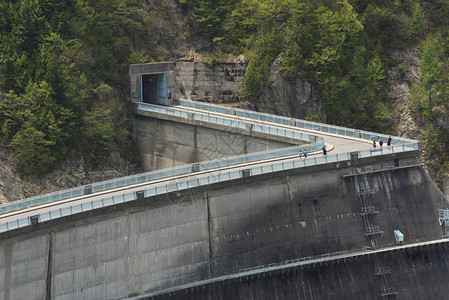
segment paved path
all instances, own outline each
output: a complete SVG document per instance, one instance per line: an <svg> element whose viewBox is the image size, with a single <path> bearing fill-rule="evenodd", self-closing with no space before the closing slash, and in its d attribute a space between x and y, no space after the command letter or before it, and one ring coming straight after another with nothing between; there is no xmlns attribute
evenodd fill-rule
<svg viewBox="0 0 449 300"><path fill-rule="evenodd" d="M127 198L125 194L132 197L134 193L145 189L150 190L159 189L159 194L169 191L168 186L177 186L186 185L189 189L189 182L193 182L203 180L207 176L207 180L224 178L228 175L231 180L231 174L253 166L261 167L262 170L269 169L273 170L272 164L282 160L282 167L290 165L290 168L298 166L304 162L299 160L298 155L290 156L219 168L161 179L151 181L127 186L63 200L56 201L11 212L0 215L0 227L0 231L10 230L11 226L3 226L7 222L12 225L12 230L18 222L20 226L24 226L17 220L24 220L32 216L41 215L40 221L45 221L50 218L64 216L80 212L86 210L96 209L105 205L110 205L122 202ZM304 129L276 123L274 126L283 128L294 129L324 137L329 152L329 154L342 153L347 154L347 152L372 149L371 141L363 139L334 134L308 129ZM197 112L239 120L252 123L270 124L273 125L273 123L231 115L190 108L183 106L175 106L174 108L192 112ZM309 158L314 156L324 158L320 150L311 154Z"/></svg>

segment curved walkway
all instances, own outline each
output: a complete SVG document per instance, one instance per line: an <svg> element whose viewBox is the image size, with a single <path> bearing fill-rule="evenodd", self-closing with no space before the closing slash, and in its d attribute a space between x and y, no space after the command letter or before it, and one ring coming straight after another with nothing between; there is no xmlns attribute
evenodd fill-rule
<svg viewBox="0 0 449 300"><path fill-rule="evenodd" d="M157 114L167 114L182 118L196 120L229 126L233 124L246 128L251 124L250 128L266 133L271 132L288 136L308 138L312 135L320 136L320 142L312 143L316 148L307 159L301 159L298 155L300 147L296 146L285 150L279 150L274 157L268 152L256 154L249 154L261 159L249 161L243 156L210 162L200 162L210 167L196 170L192 165L183 166L169 172L165 170L155 171L166 176L152 177L147 174L141 174L133 176L132 184L126 184L127 180L119 178L109 182L96 184L105 188L91 194L86 193L86 187L55 193L50 196L45 195L19 201L22 205L11 203L0 206L0 210L6 207L0 217L0 232L3 232L29 226L34 222L42 222L108 206L114 205L118 203L136 200L140 192L146 197L184 190L191 188L244 177L333 162L351 160L350 152L357 151L358 157L379 156L397 152L414 151L418 148L417 141L393 137L394 146L373 149L369 137L386 140L388 136L346 128L310 122L226 107L190 101L181 100L182 105L171 107L163 107L145 104L138 104L138 110L149 110ZM320 150L324 142L331 151L325 157ZM226 165L220 162L226 160ZM124 184L114 184L124 182Z"/></svg>

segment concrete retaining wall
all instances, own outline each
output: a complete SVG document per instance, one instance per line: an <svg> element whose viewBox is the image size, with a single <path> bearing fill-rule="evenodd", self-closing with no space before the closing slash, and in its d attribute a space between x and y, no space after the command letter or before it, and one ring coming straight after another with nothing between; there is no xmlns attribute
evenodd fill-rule
<svg viewBox="0 0 449 300"><path fill-rule="evenodd" d="M149 171L167 168L197 162L217 159L232 156L287 147L293 145L285 142L276 141L200 126L180 123L167 120L151 118L139 115L135 115L134 128L136 142L141 156L142 166L145 171Z"/></svg>
<svg viewBox="0 0 449 300"><path fill-rule="evenodd" d="M354 169L345 162L280 172L215 184L202 189L189 190L179 194L160 195L156 197L84 214L81 219L73 221L69 218L40 225L40 229L21 234L5 236L0 241L0 299L45 299L44 295L53 299L118 299L236 272L244 268L302 257L346 250L359 250L370 243L363 238L364 224L359 215L360 205L354 195L362 182L369 183L380 211L376 222L385 233L379 240L379 247L394 245L393 229L402 229L406 237L405 243L441 238L442 231L438 224L436 208L448 204L440 202L440 193L420 166L349 177L341 177ZM352 287L357 283L348 281L347 274L336 271L332 275L336 282ZM399 154L377 163L392 164ZM410 162L413 158L402 157L399 164ZM362 160L372 166L377 158ZM330 286L322 292L331 293L334 288Z"/></svg>
<svg viewBox="0 0 449 300"><path fill-rule="evenodd" d="M176 93L177 99L183 99L204 101L216 103L237 102L240 100L238 93L242 86L246 67L246 64L232 63L221 63L210 66L203 63L187 62L174 62L175 69Z"/></svg>

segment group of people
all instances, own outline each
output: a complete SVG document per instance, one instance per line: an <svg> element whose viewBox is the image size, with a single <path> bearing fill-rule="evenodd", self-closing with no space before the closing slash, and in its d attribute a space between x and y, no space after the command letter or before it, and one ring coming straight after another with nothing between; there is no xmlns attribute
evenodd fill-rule
<svg viewBox="0 0 449 300"><path fill-rule="evenodd" d="M391 142L392 140L391 136L390 136L387 141L387 145L388 147L391 146ZM379 139L379 145L381 149L383 145L383 143L384 143L382 139ZM377 146L376 139L373 139L373 148L377 148L375 147Z"/></svg>
<svg viewBox="0 0 449 300"><path fill-rule="evenodd" d="M299 156L301 159L304 155L304 158L307 158L308 153L306 149L300 149L300 153ZM387 140L387 146L389 147L391 146L392 140L391 136L389 136L389 137ZM323 145L322 150L323 155L327 155L327 150L325 145L324 147ZM379 138L379 145L381 149L382 147L384 142L383 140ZM377 147L377 143L376 139L373 139L373 147L375 148Z"/></svg>
<svg viewBox="0 0 449 300"><path fill-rule="evenodd" d="M301 159L304 155L304 158L307 158L308 153L306 149L302 150L304 149L300 149L300 153L299 156ZM322 149L323 155L327 155L327 151L326 146L323 146Z"/></svg>

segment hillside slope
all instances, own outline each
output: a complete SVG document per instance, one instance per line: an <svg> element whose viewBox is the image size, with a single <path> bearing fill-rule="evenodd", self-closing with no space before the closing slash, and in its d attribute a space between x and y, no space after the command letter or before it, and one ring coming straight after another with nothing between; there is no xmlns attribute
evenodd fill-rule
<svg viewBox="0 0 449 300"><path fill-rule="evenodd" d="M0 51L2 55L0 67L0 143L1 147L0 198L10 200L139 171L136 150L132 142L129 108L128 64L171 60L204 62L210 64L220 61L246 61L248 65L240 93L242 101L235 104L259 110L335 124L421 139L422 157L431 175L441 187L449 171L449 157L445 154L449 140L448 110L449 84L447 56L449 49L447 36L449 1L398 1L381 3L356 0L333 2L324 1L222 0L139 0L87 1L67 0L56 3L40 0L22 0L12 3L0 0Z"/></svg>

